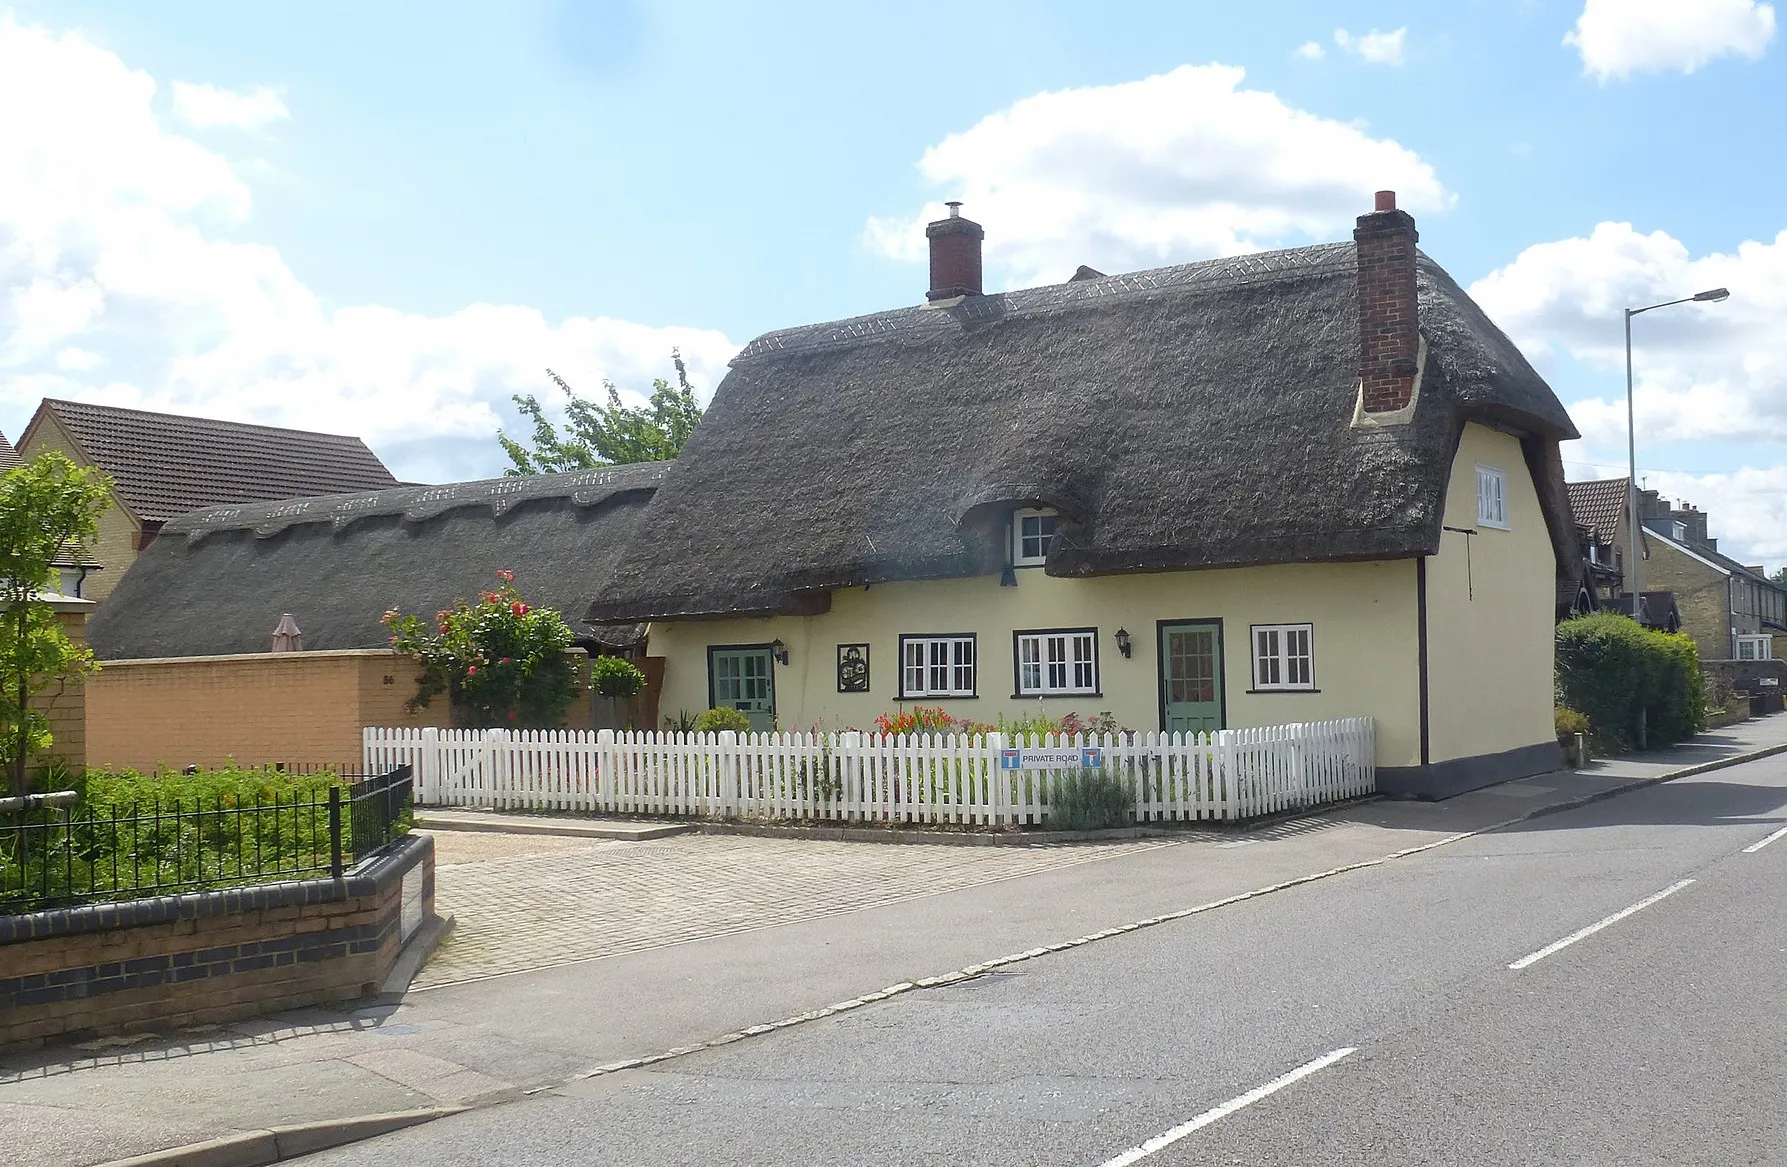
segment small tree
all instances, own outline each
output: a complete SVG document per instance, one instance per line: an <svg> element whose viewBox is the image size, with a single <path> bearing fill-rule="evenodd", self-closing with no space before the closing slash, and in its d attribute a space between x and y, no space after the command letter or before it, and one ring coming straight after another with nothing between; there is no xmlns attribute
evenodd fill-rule
<svg viewBox="0 0 1787 1167"><path fill-rule="evenodd" d="M663 379L655 379L647 408L625 406L614 383L604 381L607 405L580 397L566 381L548 368L547 375L566 395L568 424L556 428L547 418L535 395L515 395L512 400L534 427L532 451L500 431L497 438L513 464L505 473L513 476L572 471L610 464L658 461L675 458L702 417L679 350L671 350L677 381L675 388Z"/></svg>
<svg viewBox="0 0 1787 1167"><path fill-rule="evenodd" d="M47 453L0 476L0 644L0 759L4 759L10 792L28 794L27 764L30 756L52 744L47 719L29 706L32 694L94 669L92 652L70 640L52 608L40 596L52 587L56 559L95 538L98 517L109 501L110 482L100 471L78 466L60 453Z"/></svg>
<svg viewBox="0 0 1787 1167"><path fill-rule="evenodd" d="M559 612L527 606L513 585L513 572L498 571L500 585L471 605L462 600L439 612L432 626L417 616L387 610L382 620L393 630L389 640L394 649L415 656L421 664L417 692L407 705L412 711L429 705L435 697L446 693L457 723L469 728L557 728L563 726L567 710L580 691L574 663L567 657L574 636Z"/></svg>

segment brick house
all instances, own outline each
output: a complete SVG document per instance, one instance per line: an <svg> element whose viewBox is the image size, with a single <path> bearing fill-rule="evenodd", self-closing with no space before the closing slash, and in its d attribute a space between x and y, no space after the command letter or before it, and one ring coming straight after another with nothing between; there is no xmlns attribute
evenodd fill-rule
<svg viewBox="0 0 1787 1167"><path fill-rule="evenodd" d="M359 438L45 398L24 431L16 449L27 460L47 451L61 452L79 465L101 468L113 481L113 500L99 518L97 538L82 558L89 571L73 572L62 590L93 600L104 600L139 554L174 516L211 506L397 486L395 477Z"/></svg>
<svg viewBox="0 0 1787 1167"><path fill-rule="evenodd" d="M1646 612L1659 613L1670 607L1677 615L1680 629L1696 641L1702 661L1774 659L1773 635L1787 631L1787 589L1769 579L1761 565L1746 565L1720 552L1717 539L1709 534L1707 513L1684 502L1679 508L1654 490L1639 490L1641 581L1645 586ZM1598 545L1610 549L1617 574L1625 578L1611 585L1624 591L1630 537L1627 477L1567 484L1576 522L1591 530ZM1630 599L1609 606L1630 612Z"/></svg>

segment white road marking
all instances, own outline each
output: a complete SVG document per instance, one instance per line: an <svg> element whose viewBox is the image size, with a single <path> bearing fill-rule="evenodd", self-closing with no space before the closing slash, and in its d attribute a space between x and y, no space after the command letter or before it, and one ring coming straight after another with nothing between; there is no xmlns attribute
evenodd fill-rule
<svg viewBox="0 0 1787 1167"><path fill-rule="evenodd" d="M1749 854L1757 852L1777 840L1787 835L1787 827L1783 827L1754 844L1743 849L1743 853Z"/></svg>
<svg viewBox="0 0 1787 1167"><path fill-rule="evenodd" d="M1105 1162L1101 1167L1126 1167L1152 1155L1196 1131L1269 1096L1301 1079L1341 1060L1356 1052L1356 1047L1344 1047L1319 1057L1265 1084L1209 1110L1181 1125L1165 1132Z"/></svg>
<svg viewBox="0 0 1787 1167"><path fill-rule="evenodd" d="M1685 879L1637 903L1584 928L1514 962L1507 966L1511 970L1523 969L1546 957L1660 901L1695 882L1693 879Z"/></svg>

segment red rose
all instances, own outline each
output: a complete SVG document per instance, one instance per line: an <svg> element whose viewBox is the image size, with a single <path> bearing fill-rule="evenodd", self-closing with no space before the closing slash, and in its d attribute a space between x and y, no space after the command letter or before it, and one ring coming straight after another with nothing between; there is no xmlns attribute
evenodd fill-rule
<svg viewBox="0 0 1787 1167"><path fill-rule="evenodd" d="M528 606L518 600L511 604L511 611L517 618L526 615L529 610Z"/></svg>
<svg viewBox="0 0 1787 1167"><path fill-rule="evenodd" d="M467 675L470 676L476 675L477 671L477 666L468 666Z"/></svg>

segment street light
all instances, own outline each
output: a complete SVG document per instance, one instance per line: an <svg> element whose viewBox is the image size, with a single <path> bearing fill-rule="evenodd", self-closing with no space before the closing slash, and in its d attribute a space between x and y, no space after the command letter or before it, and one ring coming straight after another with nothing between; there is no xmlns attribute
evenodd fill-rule
<svg viewBox="0 0 1787 1167"><path fill-rule="evenodd" d="M1640 583L1641 550L1636 469L1633 389L1632 318L1645 312L1689 302L1721 302L1730 297L1728 289L1721 287L1703 291L1692 296L1637 308L1625 308L1625 345L1627 384L1629 465L1628 498L1630 536L1632 616L1642 624L1641 607L1642 595Z"/></svg>

